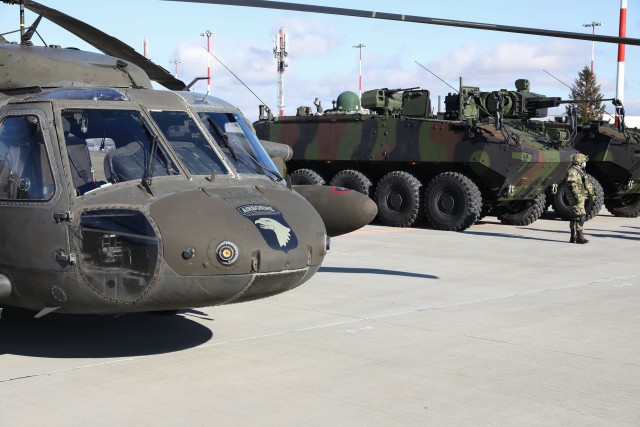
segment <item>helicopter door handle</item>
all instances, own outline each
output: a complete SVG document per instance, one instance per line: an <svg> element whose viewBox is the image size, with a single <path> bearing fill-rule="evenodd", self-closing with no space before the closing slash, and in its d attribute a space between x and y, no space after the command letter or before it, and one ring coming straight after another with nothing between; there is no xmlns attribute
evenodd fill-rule
<svg viewBox="0 0 640 427"><path fill-rule="evenodd" d="M56 253L55 257L57 262L68 264L75 264L76 262L76 258L75 254L72 253L66 254L64 250L57 250Z"/></svg>
<svg viewBox="0 0 640 427"><path fill-rule="evenodd" d="M69 211L66 212L61 212L55 213L54 212L53 217L56 223L59 223L65 221L72 222L74 218L73 212Z"/></svg>

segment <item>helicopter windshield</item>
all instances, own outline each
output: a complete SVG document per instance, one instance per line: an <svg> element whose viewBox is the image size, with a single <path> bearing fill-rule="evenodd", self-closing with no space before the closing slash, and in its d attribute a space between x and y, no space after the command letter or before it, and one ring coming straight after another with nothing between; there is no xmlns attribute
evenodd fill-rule
<svg viewBox="0 0 640 427"><path fill-rule="evenodd" d="M73 183L78 196L105 185L155 176L175 175L179 173L178 168L158 143L156 147L153 162L148 162L154 143L158 142L137 110L103 109L86 109L74 108L61 111L63 130Z"/></svg>
<svg viewBox="0 0 640 427"><path fill-rule="evenodd" d="M273 172L277 169L255 135L248 126L240 114L236 113L224 113L208 112L198 112L199 116L211 134L229 159L240 173L264 174L276 180L279 177Z"/></svg>
<svg viewBox="0 0 640 427"><path fill-rule="evenodd" d="M181 111L151 111L151 115L158 126L183 165L187 168L192 175L206 175L226 173L225 169L221 160L215 152L213 148L198 128L195 122L187 112Z"/></svg>

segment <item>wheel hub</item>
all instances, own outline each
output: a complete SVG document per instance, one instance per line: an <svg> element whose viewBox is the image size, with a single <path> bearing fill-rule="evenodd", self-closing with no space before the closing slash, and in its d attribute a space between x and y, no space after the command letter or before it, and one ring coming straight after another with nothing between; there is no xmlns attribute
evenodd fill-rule
<svg viewBox="0 0 640 427"><path fill-rule="evenodd" d="M449 213L453 213L456 207L456 199L453 194L448 192L444 192L439 199L439 203L440 209L444 212Z"/></svg>
<svg viewBox="0 0 640 427"><path fill-rule="evenodd" d="M397 210L398 210L402 207L403 201L403 195L397 192L394 192L390 194L388 201L389 201L389 205L392 209Z"/></svg>

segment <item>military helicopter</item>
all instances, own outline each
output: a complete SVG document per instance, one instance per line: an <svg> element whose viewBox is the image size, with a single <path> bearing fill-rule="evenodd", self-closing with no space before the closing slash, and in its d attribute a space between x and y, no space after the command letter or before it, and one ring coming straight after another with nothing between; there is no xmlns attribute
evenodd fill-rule
<svg viewBox="0 0 640 427"><path fill-rule="evenodd" d="M165 311L248 301L285 292L309 280L319 268L329 248L329 237L361 227L375 216L359 193L336 188L315 189L302 196L285 182L237 107L217 98L187 91L187 86L119 41L68 16L34 2L20 1L22 34L20 45L0 40L0 216L4 219L0 231L0 306L15 306L37 311L36 318L50 313L115 314L150 311ZM42 16L61 22L126 58L134 57L143 67L118 57L56 47L34 47L30 41ZM24 24L24 7L41 14L29 29ZM318 211L307 199L319 206L328 205L346 216L341 220L327 208ZM150 79L154 79L174 91L154 90ZM362 209L355 218L349 215L355 205Z"/></svg>

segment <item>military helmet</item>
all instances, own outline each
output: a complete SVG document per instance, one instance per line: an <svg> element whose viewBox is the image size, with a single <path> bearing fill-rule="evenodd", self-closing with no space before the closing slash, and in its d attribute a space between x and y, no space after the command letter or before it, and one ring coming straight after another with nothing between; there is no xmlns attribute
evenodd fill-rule
<svg viewBox="0 0 640 427"><path fill-rule="evenodd" d="M586 163L588 160L588 156L585 155L581 153L578 153L573 156L573 164L577 165L581 165L582 163Z"/></svg>
<svg viewBox="0 0 640 427"><path fill-rule="evenodd" d="M359 104L359 99L358 95L353 92L349 91L345 91L338 96L336 103L336 109L343 111L355 111L359 110L360 105Z"/></svg>

